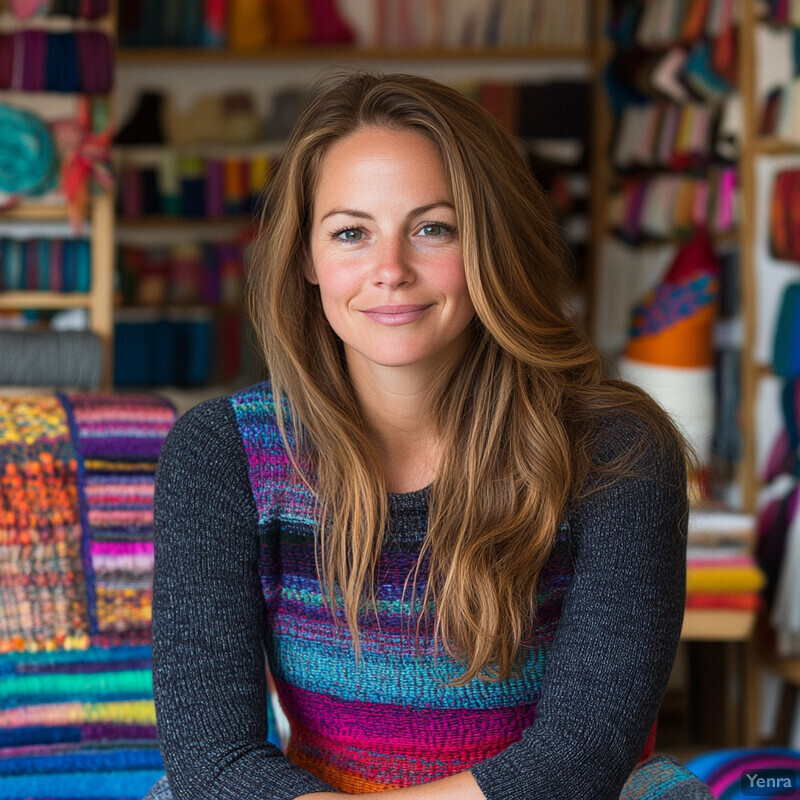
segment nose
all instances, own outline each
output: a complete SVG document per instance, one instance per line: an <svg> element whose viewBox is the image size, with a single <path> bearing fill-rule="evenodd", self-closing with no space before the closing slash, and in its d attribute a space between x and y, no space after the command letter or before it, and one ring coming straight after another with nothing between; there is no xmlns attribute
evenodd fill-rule
<svg viewBox="0 0 800 800"><path fill-rule="evenodd" d="M414 274L410 250L402 236L387 236L382 239L373 252L375 259L372 274L373 285L393 288L407 284L413 281Z"/></svg>

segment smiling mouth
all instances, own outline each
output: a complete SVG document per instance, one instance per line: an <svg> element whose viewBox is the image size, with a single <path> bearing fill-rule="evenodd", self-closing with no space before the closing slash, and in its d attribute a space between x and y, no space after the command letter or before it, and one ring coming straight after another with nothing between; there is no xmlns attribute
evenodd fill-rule
<svg viewBox="0 0 800 800"><path fill-rule="evenodd" d="M372 321L385 325L402 325L419 319L432 305L381 305L364 310L361 312Z"/></svg>

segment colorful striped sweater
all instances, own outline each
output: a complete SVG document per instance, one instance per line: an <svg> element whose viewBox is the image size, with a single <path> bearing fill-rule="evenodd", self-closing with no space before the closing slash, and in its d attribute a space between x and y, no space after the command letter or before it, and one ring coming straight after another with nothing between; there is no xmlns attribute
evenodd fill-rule
<svg viewBox="0 0 800 800"><path fill-rule="evenodd" d="M516 677L500 682L473 681L464 688L446 685L463 668L424 639L415 647L406 582L427 531L427 490L389 496L390 524L379 565L378 610L361 621L361 659L357 661L346 627L336 625L322 597L314 563L313 495L295 477L278 432L268 383L195 407L176 424L163 450L157 477L154 603L154 685L162 750L175 800L200 797L287 800L312 791L364 792L421 783L470 768L488 800L615 798L635 763L652 751L651 730L678 642L684 601L686 496L683 469L652 446L644 448L641 474L595 492L569 513L540 581L537 625ZM265 654L293 734L286 756L266 741ZM597 459L609 459L650 433L644 423L609 422ZM425 563L417 589L424 591Z"/></svg>

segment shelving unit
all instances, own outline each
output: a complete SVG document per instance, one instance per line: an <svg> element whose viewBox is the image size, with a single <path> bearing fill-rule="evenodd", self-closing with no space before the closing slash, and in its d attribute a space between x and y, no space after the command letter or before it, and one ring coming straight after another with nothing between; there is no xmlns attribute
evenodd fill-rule
<svg viewBox="0 0 800 800"><path fill-rule="evenodd" d="M353 46L274 46L266 50L255 52L238 52L225 49L205 48L152 48L128 47L119 49L117 59L120 65L161 63L186 65L194 63L247 63L292 61L313 62L367 62L400 61L466 61L541 60L579 60L587 58L587 49L582 47L559 46L545 47L512 47L437 49L414 48L370 49Z"/></svg>
<svg viewBox="0 0 800 800"><path fill-rule="evenodd" d="M756 422L759 385L761 381L774 377L773 371L758 351L760 306L759 299L763 288L759 284L759 233L758 218L759 204L768 203L769 197L759 196L758 164L764 160L792 157L797 159L793 166L800 169L800 141L787 141L775 136L759 135L758 124L761 98L758 93L759 77L759 54L757 50L756 32L759 25L766 24L758 15L758 2L747 0L742 4L742 31L739 44L742 81L743 109L742 147L740 169L743 192L742 258L743 274L743 292L746 296L747 310L745 334L749 347L744 376L745 386L743 415L750 430L749 443L745 466L749 479L746 484L748 500L755 506L762 484L759 474ZM779 675L789 684L800 686L800 658L783 658L772 652L758 654L764 667ZM797 280L800 281L800 263L797 267Z"/></svg>
<svg viewBox="0 0 800 800"><path fill-rule="evenodd" d="M740 224L737 230L714 238L714 246L736 247L739 254L742 343L740 369L740 419L741 451L734 478L740 499L739 510L748 514L755 514L758 488L755 419L757 381L765 370L754 357L753 344L755 337L758 287L756 283L754 260L756 229L754 159L760 155L800 155L800 145L756 137L755 58L753 39L756 0L745 0L741 3L738 30L738 88L742 102L742 127L736 164L740 195ZM726 716L726 726L734 733L726 744L751 746L759 742L759 673L761 657L756 640L756 612L693 608L686 610L681 638L683 642L722 643L726 654L726 668L735 672L734 683L740 687L739 715ZM599 191L608 193L615 180L611 160L614 118L605 90L598 81L595 118L595 168L593 179ZM606 34L612 3L603 0L595 22L595 35L599 41L596 74L601 75L615 52ZM593 221L593 238L596 248L595 260L599 263L603 239L610 234L605 207L599 206ZM644 242L639 247L656 250L662 244ZM668 47L653 48L660 55L666 54ZM681 42L688 49L692 42Z"/></svg>
<svg viewBox="0 0 800 800"><path fill-rule="evenodd" d="M113 326L114 243L114 213L112 192L102 191L92 195L85 224L91 248L91 283L89 292L7 291L0 290L0 310L35 309L48 310L87 309L89 316L91 329L99 338L102 344L104 361L102 382L98 388L106 390L111 389ZM27 199L11 208L0 210L0 230L21 223L62 223L67 227L69 219L65 200L49 197L43 202ZM37 18L32 24L19 22L7 16L3 18L3 29L21 30L29 26L52 31L93 30L105 33L113 44L116 32L117 7L115 0L110 1L108 15L102 19L89 21L79 19ZM52 92L24 93L26 107L45 107ZM0 101L15 105L22 93L0 92ZM89 96L91 100L100 100L107 104L109 120L113 118L113 104L110 96Z"/></svg>

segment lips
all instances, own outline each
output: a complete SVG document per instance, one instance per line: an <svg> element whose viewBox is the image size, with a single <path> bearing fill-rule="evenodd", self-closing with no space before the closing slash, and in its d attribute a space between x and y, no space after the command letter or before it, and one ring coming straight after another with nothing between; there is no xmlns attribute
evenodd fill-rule
<svg viewBox="0 0 800 800"><path fill-rule="evenodd" d="M384 325L402 325L419 319L431 306L428 304L419 304L415 305L405 304L385 304L365 309L361 312L372 321Z"/></svg>

